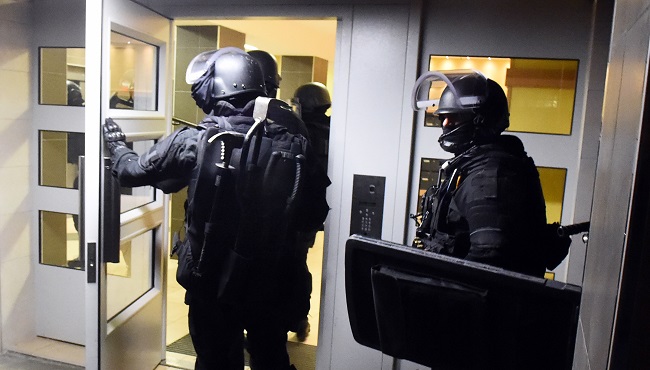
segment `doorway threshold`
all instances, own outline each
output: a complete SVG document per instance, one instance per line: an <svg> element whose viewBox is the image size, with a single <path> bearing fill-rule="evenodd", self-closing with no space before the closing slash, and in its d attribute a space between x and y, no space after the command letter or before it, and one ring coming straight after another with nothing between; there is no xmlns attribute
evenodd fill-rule
<svg viewBox="0 0 650 370"><path fill-rule="evenodd" d="M166 351L166 359L162 365L172 368L182 369L186 370L190 370L194 369L194 366L196 358L197 357L178 353ZM244 370L250 370L250 366L244 366Z"/></svg>
<svg viewBox="0 0 650 370"><path fill-rule="evenodd" d="M16 344L14 348L8 350L26 355L40 358L71 365L77 366L82 368L85 367L85 347L80 345L61 341L43 337L35 337L35 338L25 341Z"/></svg>
<svg viewBox="0 0 650 370"><path fill-rule="evenodd" d="M186 355L184 354L167 351L165 357L164 365L180 369L185 369L190 370L194 369L195 359L197 359L193 356Z"/></svg>

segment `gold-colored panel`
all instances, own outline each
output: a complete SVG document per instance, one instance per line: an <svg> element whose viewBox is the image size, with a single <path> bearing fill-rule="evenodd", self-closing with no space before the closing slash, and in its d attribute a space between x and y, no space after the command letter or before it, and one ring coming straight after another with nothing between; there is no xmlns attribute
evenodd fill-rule
<svg viewBox="0 0 650 370"><path fill-rule="evenodd" d="M546 205L547 222L552 223L561 221L562 212L565 189L567 170L562 168L538 167L539 174Z"/></svg>
<svg viewBox="0 0 650 370"><path fill-rule="evenodd" d="M324 59L318 57L314 57L313 60L313 79L312 77L313 82L319 82L325 85L327 84L328 65L328 61Z"/></svg>
<svg viewBox="0 0 650 370"><path fill-rule="evenodd" d="M41 104L56 105L67 105L66 72L66 48L41 48L40 102Z"/></svg>

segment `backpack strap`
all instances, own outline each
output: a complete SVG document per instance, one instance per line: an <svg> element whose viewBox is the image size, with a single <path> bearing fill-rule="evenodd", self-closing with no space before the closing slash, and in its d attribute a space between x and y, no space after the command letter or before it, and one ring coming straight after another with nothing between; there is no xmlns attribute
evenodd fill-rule
<svg viewBox="0 0 650 370"><path fill-rule="evenodd" d="M214 178L211 184L213 190L210 214L204 228L204 237L195 273L199 276L202 274L206 251L213 243L212 235L216 234L217 220L219 214L225 211L218 206L223 202L222 198L231 196L224 189L223 182L230 181L232 167L229 164L233 149L241 146L243 135L235 132L227 131L223 131L215 134L207 139L206 150L209 156L201 164L201 171L206 172L209 179ZM219 151L221 152L221 162L215 162L211 159L216 158ZM203 180L199 177L199 181Z"/></svg>
<svg viewBox="0 0 650 370"><path fill-rule="evenodd" d="M256 97L255 102L253 113L253 118L257 121L265 121L268 113L269 105L273 99L266 97Z"/></svg>
<svg viewBox="0 0 650 370"><path fill-rule="evenodd" d="M240 172L240 180L238 183L238 188L240 195L249 193L254 190L250 188L255 181L254 176L258 176L259 166L259 156L267 121L267 116L270 103L275 99L264 97L256 97L253 112L254 123L247 132L241 147L242 149L238 169ZM252 144L252 155L249 157L251 146Z"/></svg>
<svg viewBox="0 0 650 370"><path fill-rule="evenodd" d="M188 193L187 209L185 222L186 232L186 239L191 233L192 237L193 253L197 262L195 274L200 276L203 271L204 259L206 248L210 248L208 240L214 232L217 215L214 210L222 208L219 204L224 202L226 183L232 182L231 176L232 167L228 165L233 150L241 146L244 135L236 132L224 130L223 122L219 122L208 126L200 132L197 147L197 165L195 185Z"/></svg>

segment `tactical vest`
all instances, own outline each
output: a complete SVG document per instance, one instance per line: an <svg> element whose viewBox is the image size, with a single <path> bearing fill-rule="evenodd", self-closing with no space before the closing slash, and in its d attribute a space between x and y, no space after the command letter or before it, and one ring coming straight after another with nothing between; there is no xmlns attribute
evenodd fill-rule
<svg viewBox="0 0 650 370"><path fill-rule="evenodd" d="M212 123L200 134L197 163L188 188L186 231L186 241L178 248L179 264L176 280L189 291L211 292L223 300L234 302L262 299L273 291L276 271L284 258L292 253L293 242L292 233L295 210L300 204L305 171L307 140L299 129L302 122L296 117L291 123L284 103L276 99L257 98L253 115L255 121L251 127L238 116L237 125L228 117L212 117ZM284 122L271 119L280 117Z"/></svg>

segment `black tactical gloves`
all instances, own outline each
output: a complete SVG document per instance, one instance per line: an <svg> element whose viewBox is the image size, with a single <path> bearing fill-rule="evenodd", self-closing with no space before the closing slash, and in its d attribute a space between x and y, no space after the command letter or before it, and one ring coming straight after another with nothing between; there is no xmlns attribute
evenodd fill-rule
<svg viewBox="0 0 650 370"><path fill-rule="evenodd" d="M126 137L119 125L116 124L111 118L107 118L103 126L103 132L104 140L108 147L112 156L116 150L121 147L125 147L127 145L125 143Z"/></svg>
<svg viewBox="0 0 650 370"><path fill-rule="evenodd" d="M542 237L544 241L545 250L545 262L547 270L553 270L565 259L568 253L570 245L572 241L568 234L566 235L562 235L557 231L560 226L559 223L553 223L551 224L547 224L544 230L544 234Z"/></svg>

